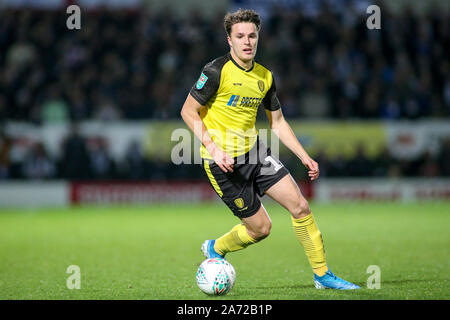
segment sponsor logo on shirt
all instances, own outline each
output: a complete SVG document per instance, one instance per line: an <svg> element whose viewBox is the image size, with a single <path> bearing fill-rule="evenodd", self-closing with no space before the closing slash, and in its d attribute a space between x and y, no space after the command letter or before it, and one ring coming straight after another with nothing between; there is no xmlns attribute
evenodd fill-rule
<svg viewBox="0 0 450 320"><path fill-rule="evenodd" d="M242 97L241 99L240 95L232 95L229 100L227 104L228 106L232 106L234 107L238 106L243 107L259 107L263 99L264 98L254 97Z"/></svg>

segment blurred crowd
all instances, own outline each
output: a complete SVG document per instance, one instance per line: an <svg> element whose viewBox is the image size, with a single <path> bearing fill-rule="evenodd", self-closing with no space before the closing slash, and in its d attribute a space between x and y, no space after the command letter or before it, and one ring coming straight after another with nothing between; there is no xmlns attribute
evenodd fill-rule
<svg viewBox="0 0 450 320"><path fill-rule="evenodd" d="M426 151L422 154L409 160L405 159L401 160L394 158L388 148L383 149L375 156L369 156L363 145L358 145L355 154L349 157L343 155L329 156L323 151L313 157L319 163L320 173L321 177L384 177L392 178L411 177L450 177L450 145L450 137L440 141L440 151L434 154L430 151ZM293 156L292 156L286 160L286 165L293 174L301 179L309 179L305 167Z"/></svg>
<svg viewBox="0 0 450 320"><path fill-rule="evenodd" d="M80 30L68 30L66 26L67 13L59 11L4 10L0 10L0 120L24 120L36 123L81 121L88 119L108 121L120 119L162 119L179 118L179 112L188 92L205 64L229 50L222 25L223 13L218 13L211 19L205 19L195 9L185 18L176 17L168 8L165 12L112 10L83 11ZM407 8L397 15L382 5L381 30L368 30L365 23L368 15L357 12L351 7L340 10L331 10L324 5L314 19L299 10L273 10L263 21L257 60L274 71L278 93L285 115L290 118L350 118L411 119L427 117L448 118L450 114L450 63L445 50L450 47L448 12L436 8L421 16Z"/></svg>
<svg viewBox="0 0 450 320"><path fill-rule="evenodd" d="M186 164L176 165L167 159L146 157L141 144L135 140L131 142L122 158L116 159L111 155L108 144L101 139L88 140L79 133L77 129L73 129L71 133L62 141L60 157L52 157L42 143L35 143L28 150L27 154L19 161L15 161L12 155L12 139L5 134L0 132L0 179L36 179L101 180L194 180L203 179L204 173L199 164ZM369 157L363 145L359 145L353 157L347 157L343 155L329 156L324 150L313 156L320 166L321 177L450 177L450 137L441 141L440 151L435 154L428 152L412 160L398 160L393 157L388 149L384 149L376 156ZM297 179L308 180L307 170L293 154L281 155L280 159Z"/></svg>
<svg viewBox="0 0 450 320"><path fill-rule="evenodd" d="M107 121L153 119L180 119L180 111L187 94L206 63L229 51L222 25L224 12L206 20L195 9L184 18L176 17L168 8L164 12L115 10L82 11L81 30L68 30L66 26L67 13L59 11L4 10L0 12L0 179L197 179L202 176L200 166L176 166L166 160L152 159L145 156L139 143L133 141L121 160L111 157L109 146L101 141L90 145L75 129L63 143L60 158L51 157L42 142L32 145L23 159L15 161L11 154L13 139L1 130L2 123L9 121L23 121L36 124L63 123L69 124L87 120ZM351 7L334 11L324 5L314 19L300 10L283 10L275 8L263 20L257 59L273 71L284 114L289 119L369 119L392 120L435 118L450 119L450 63L448 56L450 40L448 11L433 8L422 16L407 7L399 13L392 13L378 1L382 9L381 30L368 30L366 26L367 13L362 14ZM321 167L321 175L326 177L359 176L449 176L450 140L444 140L439 154L428 153L410 161L396 161L386 149L376 158L368 158L362 145L351 159L342 156L328 157L324 151L315 156ZM296 176L307 178L306 171L296 158L281 159Z"/></svg>

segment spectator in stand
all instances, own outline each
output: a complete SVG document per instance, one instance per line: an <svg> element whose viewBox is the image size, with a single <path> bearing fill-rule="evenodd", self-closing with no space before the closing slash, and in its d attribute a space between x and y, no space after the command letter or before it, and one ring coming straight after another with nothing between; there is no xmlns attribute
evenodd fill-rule
<svg viewBox="0 0 450 320"><path fill-rule="evenodd" d="M9 48L6 53L6 64L11 67L15 69L24 69L29 65L33 63L36 58L37 54L37 49L28 39L26 34L28 30L27 26L20 26L17 31L17 38L13 44Z"/></svg>
<svg viewBox="0 0 450 320"><path fill-rule="evenodd" d="M373 175L377 177L384 177L389 176L393 177L399 175L397 162L392 155L389 149L386 147L379 152L377 156L374 157L372 165Z"/></svg>
<svg viewBox="0 0 450 320"><path fill-rule="evenodd" d="M342 153L330 158L329 176L332 177L345 177L349 175L348 165L348 161L344 156Z"/></svg>
<svg viewBox="0 0 450 320"><path fill-rule="evenodd" d="M95 141L91 145L89 152L90 164L90 170L92 174L92 178L95 179L107 180L108 179L115 178L115 165L108 152L107 144L105 140L100 138Z"/></svg>
<svg viewBox="0 0 450 320"><path fill-rule="evenodd" d="M450 137L445 137L447 138L444 138L441 144L441 148L438 157L438 162L440 170L442 176L449 177L450 175Z"/></svg>
<svg viewBox="0 0 450 320"><path fill-rule="evenodd" d="M77 125L73 125L71 129L70 133L66 139L63 143L62 148L62 157L59 165L60 169L60 174L63 178L75 180L77 179L81 180L83 179L87 179L91 177L90 170L90 161L85 139L80 135Z"/></svg>
<svg viewBox="0 0 450 320"><path fill-rule="evenodd" d="M10 177L10 153L12 146L12 142L11 138L7 135L0 129L0 179L6 179Z"/></svg>
<svg viewBox="0 0 450 320"><path fill-rule="evenodd" d="M148 176L147 167L147 162L142 152L141 147L138 141L134 140L129 145L122 163L123 173L123 177L134 180L138 180Z"/></svg>
<svg viewBox="0 0 450 320"><path fill-rule="evenodd" d="M77 122L89 119L90 115L90 107L88 104L86 97L83 93L80 87L75 86L68 92L68 96L70 107L70 116L71 120Z"/></svg>
<svg viewBox="0 0 450 320"><path fill-rule="evenodd" d="M0 93L0 126L4 125L3 124L7 119L7 111L6 100ZM1 85L1 79L0 81L0 87Z"/></svg>
<svg viewBox="0 0 450 320"><path fill-rule="evenodd" d="M49 88L48 93L48 97L43 103L41 109L41 123L45 124L54 123L65 123L69 120L68 107L66 101L62 98L60 90L58 85L54 84Z"/></svg>
<svg viewBox="0 0 450 320"><path fill-rule="evenodd" d="M361 143L357 145L355 154L349 162L347 166L348 168L348 175L356 177L359 176L372 176L374 167L372 161L367 157L366 152L364 145Z"/></svg>
<svg viewBox="0 0 450 320"><path fill-rule="evenodd" d="M437 177L440 175L440 171L439 164L435 156L429 151L427 151L420 160L421 164L419 168L418 169L418 174L419 176L428 177Z"/></svg>
<svg viewBox="0 0 450 320"><path fill-rule="evenodd" d="M55 165L48 155L46 150L43 144L39 142L33 145L30 150L22 165L22 177L29 179L45 179L54 178L56 173Z"/></svg>
<svg viewBox="0 0 450 320"><path fill-rule="evenodd" d="M113 99L107 97L103 95L99 95L97 99L95 101L96 106L97 106L95 111L94 112L94 119L97 120L105 122L117 121L117 120L121 119L121 114L113 100Z"/></svg>

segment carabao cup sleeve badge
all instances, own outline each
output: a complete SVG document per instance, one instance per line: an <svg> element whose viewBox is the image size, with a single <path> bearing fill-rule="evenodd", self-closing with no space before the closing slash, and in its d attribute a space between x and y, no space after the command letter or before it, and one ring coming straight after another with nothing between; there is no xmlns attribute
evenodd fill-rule
<svg viewBox="0 0 450 320"><path fill-rule="evenodd" d="M196 87L199 90L203 88L205 84L208 79L208 77L202 73L200 76L200 77L197 82Z"/></svg>

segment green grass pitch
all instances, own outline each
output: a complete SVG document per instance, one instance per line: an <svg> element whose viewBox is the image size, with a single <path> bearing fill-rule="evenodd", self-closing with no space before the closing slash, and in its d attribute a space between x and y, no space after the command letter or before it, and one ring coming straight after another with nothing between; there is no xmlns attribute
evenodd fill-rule
<svg viewBox="0 0 450 320"><path fill-rule="evenodd" d="M195 282L196 269L203 259L199 248L203 240L217 237L228 231L239 222L222 203L194 205L163 205L108 207L87 207L60 209L0 209L0 299L163 299L186 300L209 299L262 299L267 300L288 299L449 299L450 225L450 202L411 204L375 203L321 204L311 202L311 207L324 239L328 265L335 274L360 285L362 289L355 291L318 290L314 288L312 273L304 253L293 232L289 215L282 207L269 202L265 205L273 222L272 233L267 239L244 250L229 254L227 258L237 270L237 281L232 291L224 297L208 297L198 289ZM69 265L78 265L81 271L81 289L67 289L66 281L70 275L66 271ZM381 289L367 289L367 279L372 275L366 272L369 265L378 265L381 271Z"/></svg>

